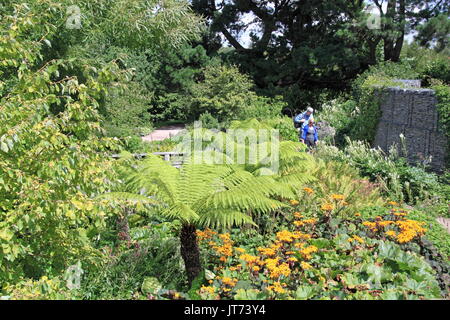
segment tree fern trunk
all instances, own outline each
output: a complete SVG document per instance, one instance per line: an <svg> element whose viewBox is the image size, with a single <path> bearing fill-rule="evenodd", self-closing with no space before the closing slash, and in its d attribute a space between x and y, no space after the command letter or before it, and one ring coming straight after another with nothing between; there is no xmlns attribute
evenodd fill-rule
<svg viewBox="0 0 450 320"><path fill-rule="evenodd" d="M130 242L131 238L129 232L129 225L128 221L129 209L125 208L122 215L118 217L117 222L118 236L119 240L124 241Z"/></svg>
<svg viewBox="0 0 450 320"><path fill-rule="evenodd" d="M191 285L193 280L199 275L201 271L200 254L196 236L196 229L194 225L183 225L181 231L180 235L181 247L181 254L184 261L188 279L189 285Z"/></svg>

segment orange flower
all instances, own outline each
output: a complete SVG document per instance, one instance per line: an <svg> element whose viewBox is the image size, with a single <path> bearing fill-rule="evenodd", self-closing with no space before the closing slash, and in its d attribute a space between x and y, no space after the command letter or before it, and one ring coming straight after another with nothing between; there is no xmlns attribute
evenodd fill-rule
<svg viewBox="0 0 450 320"><path fill-rule="evenodd" d="M265 248L259 247L257 250L262 254L268 256L272 256L276 254L275 249L271 248Z"/></svg>
<svg viewBox="0 0 450 320"><path fill-rule="evenodd" d="M344 195L338 194L332 194L331 197L333 200L344 200L345 196L344 198Z"/></svg>
<svg viewBox="0 0 450 320"><path fill-rule="evenodd" d="M307 187L303 188L303 189L306 193L311 194L314 192L313 189Z"/></svg>
<svg viewBox="0 0 450 320"><path fill-rule="evenodd" d="M321 210L326 211L331 211L335 208L334 207L332 204L326 203L327 204L323 204L321 207Z"/></svg>
<svg viewBox="0 0 450 320"><path fill-rule="evenodd" d="M299 212L295 212L293 213L294 217L298 219L303 218L303 215Z"/></svg>
<svg viewBox="0 0 450 320"><path fill-rule="evenodd" d="M305 262L302 261L300 264L302 268L302 269L307 270L312 269L312 267L309 263Z"/></svg>

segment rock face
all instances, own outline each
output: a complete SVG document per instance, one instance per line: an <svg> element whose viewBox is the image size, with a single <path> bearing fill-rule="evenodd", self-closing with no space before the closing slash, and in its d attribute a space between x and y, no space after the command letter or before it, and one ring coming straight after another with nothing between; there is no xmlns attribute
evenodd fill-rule
<svg viewBox="0 0 450 320"><path fill-rule="evenodd" d="M406 142L407 158L413 164L420 162L425 162L431 155L431 160L430 166L433 171L440 172L444 170L445 166L447 139L438 124L437 99L434 91L429 89L397 88L386 88L382 94L382 99L380 107L382 114L378 126L374 142L374 145L381 147L384 151L388 151L390 147L395 143L399 148L401 144L400 134L404 135Z"/></svg>

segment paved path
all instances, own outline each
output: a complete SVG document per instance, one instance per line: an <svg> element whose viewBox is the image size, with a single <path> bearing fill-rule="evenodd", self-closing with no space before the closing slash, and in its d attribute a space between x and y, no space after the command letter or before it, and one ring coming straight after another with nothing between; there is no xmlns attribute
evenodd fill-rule
<svg viewBox="0 0 450 320"><path fill-rule="evenodd" d="M180 125L176 125L168 126L161 127L155 130L150 134L146 136L145 136L141 138L145 141L160 141L174 136L183 130L185 126L181 124Z"/></svg>

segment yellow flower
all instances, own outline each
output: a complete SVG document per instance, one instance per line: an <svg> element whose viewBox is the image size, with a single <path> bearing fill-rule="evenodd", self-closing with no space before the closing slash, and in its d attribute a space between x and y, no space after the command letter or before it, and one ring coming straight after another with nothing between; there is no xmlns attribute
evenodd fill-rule
<svg viewBox="0 0 450 320"><path fill-rule="evenodd" d="M396 232L391 230L388 231L384 233L387 234L385 235L392 237L396 237Z"/></svg>
<svg viewBox="0 0 450 320"><path fill-rule="evenodd" d="M290 200L290 204L293 205L298 205L299 203L299 201L295 200Z"/></svg>
<svg viewBox="0 0 450 320"><path fill-rule="evenodd" d="M389 201L388 204L394 206L398 206L398 203L394 201Z"/></svg>
<svg viewBox="0 0 450 320"><path fill-rule="evenodd" d="M269 291L273 291L277 293L281 293L280 294L287 292L283 289L283 286L278 282L274 282L273 285L267 287L268 292Z"/></svg>
<svg viewBox="0 0 450 320"><path fill-rule="evenodd" d="M302 243L296 243L295 242L294 247L299 248L305 247L303 246L306 244Z"/></svg>
<svg viewBox="0 0 450 320"><path fill-rule="evenodd" d="M360 237L356 235L353 235L353 239L354 239L360 243L361 243L361 244L365 242L364 239L363 239Z"/></svg>
<svg viewBox="0 0 450 320"><path fill-rule="evenodd" d="M292 242L293 240L293 234L287 230L281 230L283 231L277 232L276 236L278 240L286 242Z"/></svg>
<svg viewBox="0 0 450 320"><path fill-rule="evenodd" d="M370 230L375 232L376 230L377 232L376 223L372 222L365 221L367 222L363 222L362 224L370 229L372 229Z"/></svg>
<svg viewBox="0 0 450 320"><path fill-rule="evenodd" d="M311 238L311 235L303 233L299 231L295 231L294 233L293 231L293 238L296 239L302 239L307 240Z"/></svg>
<svg viewBox="0 0 450 320"><path fill-rule="evenodd" d="M331 211L335 208L334 207L332 204L326 203L327 204L323 204L321 207L321 210L326 211Z"/></svg>
<svg viewBox="0 0 450 320"><path fill-rule="evenodd" d="M358 212L356 213L355 214L356 217L360 217L362 215Z"/></svg>
<svg viewBox="0 0 450 320"><path fill-rule="evenodd" d="M294 217L298 219L303 218L303 215L299 212L295 212L293 213Z"/></svg>
<svg viewBox="0 0 450 320"><path fill-rule="evenodd" d="M345 196L344 198L344 195L338 194L332 194L331 197L333 200L344 200Z"/></svg>
<svg viewBox="0 0 450 320"><path fill-rule="evenodd" d="M300 227L304 225L305 223L301 221L294 221L294 225L297 227Z"/></svg>
<svg viewBox="0 0 450 320"><path fill-rule="evenodd" d="M242 248L238 248L240 247L234 249L236 250L236 251L240 253L244 253L246 250Z"/></svg>
<svg viewBox="0 0 450 320"><path fill-rule="evenodd" d="M286 260L292 262L297 262L298 260L298 259L294 257L291 257Z"/></svg>
<svg viewBox="0 0 450 320"><path fill-rule="evenodd" d="M205 286L203 284L200 290L203 292L211 294L214 294L215 290L215 287L209 286Z"/></svg>
<svg viewBox="0 0 450 320"><path fill-rule="evenodd" d="M382 226L380 227L385 227L389 225L395 223L392 221L380 221L382 222L378 222L378 225Z"/></svg>
<svg viewBox="0 0 450 320"><path fill-rule="evenodd" d="M251 269L256 272L260 271L260 267L259 266L255 266Z"/></svg>
<svg viewBox="0 0 450 320"><path fill-rule="evenodd" d="M307 187L303 188L303 189L306 193L311 194L314 192L313 189Z"/></svg>
<svg viewBox="0 0 450 320"><path fill-rule="evenodd" d="M240 259L245 261L249 264L251 264L258 263L260 260L260 258L256 256L253 256L248 254L244 254L239 257Z"/></svg>
<svg viewBox="0 0 450 320"><path fill-rule="evenodd" d="M265 248L259 247L257 250L262 254L268 256L272 256L276 254L275 249L271 248Z"/></svg>
<svg viewBox="0 0 450 320"><path fill-rule="evenodd" d="M317 219L312 218L310 219L306 219L302 221L306 224L313 224L317 222Z"/></svg>
<svg viewBox="0 0 450 320"><path fill-rule="evenodd" d="M223 279L222 277L222 283L229 286L233 287L237 283L237 279L232 279L228 277L224 277Z"/></svg>
<svg viewBox="0 0 450 320"><path fill-rule="evenodd" d="M303 261L299 264L301 264L302 269L307 270L314 268L309 264L310 263L304 262Z"/></svg>

